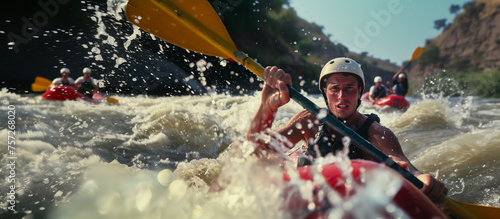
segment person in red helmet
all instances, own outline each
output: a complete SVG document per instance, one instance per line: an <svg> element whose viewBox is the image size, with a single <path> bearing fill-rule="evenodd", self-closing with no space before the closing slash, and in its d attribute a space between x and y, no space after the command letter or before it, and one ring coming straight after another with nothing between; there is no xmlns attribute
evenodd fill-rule
<svg viewBox="0 0 500 219"><path fill-rule="evenodd" d="M424 183L421 191L436 203L441 203L445 198L447 190L444 184L428 174L424 174L414 167L405 155L395 134L388 128L381 125L376 114L364 115L357 110L361 102L360 98L365 87L364 74L360 66L355 60L348 58L336 58L327 62L320 73L319 82L319 88L326 102L328 113L340 120L348 127L356 132L394 160L402 167L407 169ZM329 153L333 153L344 148L342 141L343 136L327 125L323 123L310 112L304 110L294 115L283 127L275 131L285 137L294 145L303 140L308 143L308 148L298 162L298 166L310 165L317 156L317 147L321 156L325 156ZM290 101L289 91L287 86L292 84L291 76L275 66L267 66L264 71L263 75L265 82L262 92L261 103L252 121L247 133L247 140L256 141L259 145L257 150L272 150L255 138L261 132L271 129L277 110ZM348 152L349 159L371 159L359 149L353 145L349 145Z"/></svg>

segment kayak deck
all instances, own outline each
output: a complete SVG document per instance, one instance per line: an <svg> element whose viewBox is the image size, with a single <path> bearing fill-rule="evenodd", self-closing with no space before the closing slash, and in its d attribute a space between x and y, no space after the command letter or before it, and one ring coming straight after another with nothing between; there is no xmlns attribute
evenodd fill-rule
<svg viewBox="0 0 500 219"><path fill-rule="evenodd" d="M56 86L52 86L43 93L42 96L43 99L52 100L62 101L69 100L74 100L81 99L90 102L94 103L98 103L105 99L104 98L104 97L98 93L93 93L93 98L89 98L84 95L76 90L75 88L71 86L61 85L54 85Z"/></svg>
<svg viewBox="0 0 500 219"><path fill-rule="evenodd" d="M411 218L449 218L446 214L412 184L394 171L382 164L366 160L351 160L351 166L349 174L340 168L334 163L323 165L319 169L317 165L301 167L296 168L300 178L304 180L314 181L318 179L319 170L330 187L339 194L344 197L351 197L355 196L357 191L363 190L353 189L348 184L349 181L353 182L359 187L364 187L373 182L365 182L367 174L373 174L368 178L379 177L383 177L382 181L388 180L390 185L385 184L386 187L392 187L399 184L399 189L393 190L393 194L386 194L392 189L380 188L381 199L393 199L389 201ZM318 188L314 199L315 209L309 209L310 203L300 197L289 199L293 200L284 207L292 211L303 212L310 212L305 218L323 218L328 215L326 210L334 206L328 198L322 198L316 194L321 194L320 189L325 192L323 188ZM284 172L284 177L285 181L290 181L289 173ZM376 195L370 194L371 198ZM386 209L379 209L383 212ZM379 206L378 207L385 208L385 206ZM366 194L357 194L361 196ZM297 210L302 208L304 210ZM363 199L363 197L358 198Z"/></svg>
<svg viewBox="0 0 500 219"><path fill-rule="evenodd" d="M361 101L362 99L361 104L364 105L370 106L372 105L382 107L388 107L400 109L405 109L409 108L409 103L404 96L403 96L392 94L385 97L377 100L373 103L370 101L368 97L369 93L366 93L362 96Z"/></svg>

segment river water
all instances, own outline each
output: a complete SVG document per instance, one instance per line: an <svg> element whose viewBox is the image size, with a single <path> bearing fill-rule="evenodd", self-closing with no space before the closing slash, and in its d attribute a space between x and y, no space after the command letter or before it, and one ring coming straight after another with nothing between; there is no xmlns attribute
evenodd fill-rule
<svg viewBox="0 0 500 219"><path fill-rule="evenodd" d="M282 181L280 165L272 160L263 161L250 156L254 145L243 140L250 121L259 104L259 92L251 96L234 96L219 94L200 96L154 97L117 95L113 97L119 100L118 104L93 104L83 101L49 101L33 94L19 95L2 90L0 95L0 134L5 141L0 148L1 160L0 179L2 212L6 213L9 188L14 184L17 216L26 214L42 218L289 218L290 212L282 209L283 198L282 193L286 185ZM364 113L378 113L383 125L392 129L399 139L406 154L416 167L441 179L449 189L449 197L458 201L500 207L500 159L500 100L469 97L447 98L410 98L411 106L407 111L403 111L361 106L360 111ZM282 125L295 113L302 109L297 103L289 103L278 112L275 127ZM10 155L5 140L9 136L8 115L15 106L15 144ZM218 175L230 183L225 191L209 192L209 188ZM379 203L378 199L363 199L363 211L369 212ZM385 186L374 183L363 191L370 194ZM322 98L315 96L307 96L317 104L324 105ZM293 182L301 189L309 189L310 185L300 182ZM15 160L14 177L8 164ZM8 181L9 177L15 179L14 183ZM345 208L339 212L349 212Z"/></svg>

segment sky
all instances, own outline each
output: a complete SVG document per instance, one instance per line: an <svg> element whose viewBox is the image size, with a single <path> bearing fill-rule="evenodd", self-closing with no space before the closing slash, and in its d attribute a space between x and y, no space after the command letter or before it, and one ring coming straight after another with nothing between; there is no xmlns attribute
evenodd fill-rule
<svg viewBox="0 0 500 219"><path fill-rule="evenodd" d="M454 4L461 6L473 0L289 0L291 6L297 12L298 16L308 21L324 27L323 32L327 35L331 35L330 40L347 46L349 50L357 53L366 52L370 55L384 60L388 59L399 65L410 58L414 50L419 46L423 47L427 39L431 39L439 35L443 31L434 29L434 20L446 18L448 23L452 22L456 15L450 13L450 6Z"/></svg>

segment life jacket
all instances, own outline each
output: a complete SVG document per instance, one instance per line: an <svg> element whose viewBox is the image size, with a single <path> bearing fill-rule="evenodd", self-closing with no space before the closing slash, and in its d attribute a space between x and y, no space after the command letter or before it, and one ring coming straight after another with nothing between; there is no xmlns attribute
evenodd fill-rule
<svg viewBox="0 0 500 219"><path fill-rule="evenodd" d="M83 82L78 90L79 92L83 94L89 98L92 98L93 94L92 92L95 88L95 86L92 82L93 79L91 77L90 81L85 81Z"/></svg>
<svg viewBox="0 0 500 219"><path fill-rule="evenodd" d="M373 94L375 99L378 99L386 97L387 93L386 92L386 88L382 85L381 84L380 88L375 86L374 92Z"/></svg>
<svg viewBox="0 0 500 219"><path fill-rule="evenodd" d="M394 93L401 96L405 96L407 94L408 90L408 83L406 79L404 82L400 82L399 79L397 79L393 81L394 86L393 87Z"/></svg>
<svg viewBox="0 0 500 219"><path fill-rule="evenodd" d="M63 81L61 78L61 85L67 86L71 86L71 82L70 84L69 80Z"/></svg>
<svg viewBox="0 0 500 219"><path fill-rule="evenodd" d="M337 136L333 137L329 132L325 124L323 123L320 125L318 133L316 134L314 142L309 146L302 156L299 157L297 164L297 166L303 166L312 164L306 157L313 156L311 157L316 158L316 152L314 149L314 145L318 145L321 156L325 156L332 151L335 155L335 152L344 148L344 146L341 140L343 136ZM365 139L368 139L368 131L370 127L374 121L380 122L380 118L375 114L370 114L366 120L360 128L355 132ZM350 159L361 159L365 158L362 151L357 147L350 143L349 147L349 151L348 155Z"/></svg>

